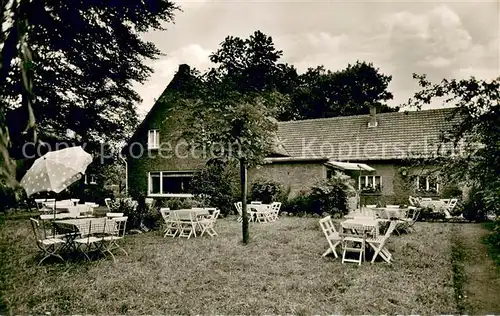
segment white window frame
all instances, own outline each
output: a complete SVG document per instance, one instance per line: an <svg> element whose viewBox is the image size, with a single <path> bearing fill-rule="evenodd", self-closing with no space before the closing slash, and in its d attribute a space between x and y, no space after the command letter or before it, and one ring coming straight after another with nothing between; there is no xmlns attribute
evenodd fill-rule
<svg viewBox="0 0 500 316"><path fill-rule="evenodd" d="M90 184L94 185L97 184L96 179L95 181L95 176L91 175L89 176L90 178L90 182L88 182L88 177L86 173L84 176L84 184Z"/></svg>
<svg viewBox="0 0 500 316"><path fill-rule="evenodd" d="M159 149L160 145L159 136L159 130L157 129L152 129L148 130L148 149ZM153 140L151 143L151 139ZM153 137L150 136L152 135Z"/></svg>
<svg viewBox="0 0 500 316"><path fill-rule="evenodd" d="M371 183L373 188L374 186L375 188L376 180L375 182L375 177L379 177L380 179L380 184L381 188L380 192L382 192L382 176L376 175L366 175L364 176L359 176L358 179L358 190L360 191L362 190L361 183L361 178L365 178L365 183ZM368 180L370 179L371 181Z"/></svg>
<svg viewBox="0 0 500 316"><path fill-rule="evenodd" d="M150 197L170 197L185 198L189 198L193 197L193 194L187 193L151 193L152 185L152 179L151 174L154 173L159 173L160 175L160 192L163 192L163 173L168 174L181 173L192 174L194 177L194 171L151 171L153 172L148 172L148 183L147 196Z"/></svg>
<svg viewBox="0 0 500 316"><path fill-rule="evenodd" d="M420 188L420 177L425 178L425 191L428 192L430 191L430 187L429 178L431 176L417 176L416 179L416 187L418 191ZM439 193L439 179L440 178L436 177L436 193Z"/></svg>

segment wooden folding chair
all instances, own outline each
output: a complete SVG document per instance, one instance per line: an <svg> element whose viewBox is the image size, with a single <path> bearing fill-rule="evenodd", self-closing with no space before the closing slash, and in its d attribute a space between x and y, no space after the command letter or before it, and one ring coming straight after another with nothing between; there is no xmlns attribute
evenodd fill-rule
<svg viewBox="0 0 500 316"><path fill-rule="evenodd" d="M171 237L175 237L179 231L178 230L177 221L175 217L175 211L170 211L170 209L168 208L161 208L160 211L161 214L165 224L165 228L163 232L164 234L164 238L168 237L167 236Z"/></svg>
<svg viewBox="0 0 500 316"><path fill-rule="evenodd" d="M366 241L374 250L375 252L371 261L373 264L379 254L387 263L391 263L392 257L391 253L386 249L385 245L390 236L396 227L397 223L396 221L391 221L388 228L383 236L379 236L367 237Z"/></svg>
<svg viewBox="0 0 500 316"><path fill-rule="evenodd" d="M201 228L201 232L200 236L203 236L205 232L211 236L212 237L218 235L214 228L214 226L218 217L219 217L220 211L221 210L217 209L213 211L212 215L208 218L198 221L198 225L199 224Z"/></svg>
<svg viewBox="0 0 500 316"><path fill-rule="evenodd" d="M366 234L367 232L364 226L355 226L351 225L347 228L342 227L342 231L340 234L343 252L342 259L342 263L349 262L358 263L360 266L365 257L366 239L367 238ZM358 259L353 259L347 258L347 253L353 253L358 254Z"/></svg>
<svg viewBox="0 0 500 316"><path fill-rule="evenodd" d="M57 252L63 247L66 242L65 240L58 238L53 237L55 236L46 236L45 232L42 234L40 226L40 222L36 219L30 218L31 223L34 234L35 240L38 247L43 253L45 256L39 261L38 266L46 259L52 256L61 259L64 263L65 261Z"/></svg>
<svg viewBox="0 0 500 316"><path fill-rule="evenodd" d="M242 202L238 202L234 203L234 204L239 216L237 220L239 222L241 222L243 217L241 216L243 216L242 211Z"/></svg>
<svg viewBox="0 0 500 316"><path fill-rule="evenodd" d="M188 239L193 235L196 237L196 228L198 225L197 220L193 212L189 212L177 211L174 214L179 233L178 237L184 237Z"/></svg>
<svg viewBox="0 0 500 316"><path fill-rule="evenodd" d="M271 204L272 212L272 218L273 220L277 220L279 217L279 213L282 203L280 202L274 202Z"/></svg>
<svg viewBox="0 0 500 316"><path fill-rule="evenodd" d="M101 250L103 254L109 253L112 257L114 262L116 261L112 250L119 249L124 252L127 257L128 253L118 244L118 241L124 238L126 230L126 224L129 217L123 216L125 217L117 217L106 220L106 228L105 230L106 236L103 237L103 242L104 248Z"/></svg>
<svg viewBox="0 0 500 316"><path fill-rule="evenodd" d="M335 249L341 242L341 238L333 223L331 219L331 216L327 216L324 218L319 220L320 226L326 238L329 245L329 248L322 254L322 258L330 253L334 254L335 258L338 258L338 256Z"/></svg>
<svg viewBox="0 0 500 316"><path fill-rule="evenodd" d="M416 231L414 227L413 227L416 221L417 221L421 211L421 209L416 207L410 206L409 208L408 206L408 211L406 212L406 216L399 221L398 220L398 224L401 224L401 228L406 230L407 231L410 229L414 231Z"/></svg>
<svg viewBox="0 0 500 316"><path fill-rule="evenodd" d="M106 234L106 219L97 219L89 221L88 226L84 227L80 230L81 236L80 238L76 238L73 242L77 245L77 249L90 261L89 253L93 251L98 251L102 249L104 238Z"/></svg>

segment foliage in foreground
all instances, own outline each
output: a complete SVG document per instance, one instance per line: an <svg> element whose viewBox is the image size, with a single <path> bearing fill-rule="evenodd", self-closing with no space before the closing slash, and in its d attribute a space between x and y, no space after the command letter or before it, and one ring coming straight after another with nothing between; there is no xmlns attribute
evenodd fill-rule
<svg viewBox="0 0 500 316"><path fill-rule="evenodd" d="M307 191L300 192L297 196L289 200L283 205L282 210L294 214L300 213L309 214L320 214L327 213L331 215L337 214L340 216L348 213L348 197L355 193L354 186L354 181L348 176L341 172L336 171L334 175L328 179L321 179Z"/></svg>
<svg viewBox="0 0 500 316"><path fill-rule="evenodd" d="M88 143L87 151L97 150L101 141L120 141L135 127L136 121L135 103L140 101L140 96L132 88L132 82L144 82L153 70L145 64L146 60L157 58L161 53L154 44L143 40L140 34L152 30L164 30L164 23L171 22L177 7L169 0L131 0L119 4L107 1L43 1L14 0L1 2L0 17L2 24L0 35L2 46L0 53L0 175L8 180L10 186L15 185L15 165L10 158L24 158L21 148L24 144L38 139L51 145L61 141ZM67 128L75 133L75 138L68 137Z"/></svg>
<svg viewBox="0 0 500 316"><path fill-rule="evenodd" d="M201 203L202 204L208 207L216 207L220 209L222 215L226 216L234 211L233 203L237 198L239 191L237 188L237 175L233 167L230 162L218 159L215 159L208 161L204 169L193 177L191 184L192 192Z"/></svg>

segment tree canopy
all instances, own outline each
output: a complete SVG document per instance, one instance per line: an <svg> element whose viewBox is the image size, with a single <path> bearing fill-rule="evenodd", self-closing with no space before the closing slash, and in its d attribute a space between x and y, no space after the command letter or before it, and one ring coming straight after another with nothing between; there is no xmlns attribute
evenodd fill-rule
<svg viewBox="0 0 500 316"><path fill-rule="evenodd" d="M443 136L444 140L452 140L458 150L456 155L444 158L440 157L442 168L442 174L452 181L457 182L464 182L480 190L487 208L500 216L500 180L498 176L500 172L500 77L493 80L479 80L473 77L460 80L443 80L439 83L433 83L428 80L425 75L418 75L414 74L414 78L418 80L422 90L416 93L414 97L410 99L407 105L419 109L425 104L429 104L435 99L440 99L445 105L457 107L454 115L459 116L458 123Z"/></svg>
<svg viewBox="0 0 500 316"><path fill-rule="evenodd" d="M26 141L32 141L35 130L42 141L58 141L67 140L67 129L74 131L79 142L97 144L101 141L114 141L123 139L136 125L136 103L142 99L131 87L134 82L144 82L153 70L143 62L157 57L161 54L154 44L141 39L140 34L150 30L162 30L165 22L171 22L177 8L170 0L132 0L118 3L99 0L46 1L15 0L2 3L1 11L3 27L0 37L3 44L1 48L0 89L0 113L4 119L1 126L9 125L10 137L4 137L0 148L5 149L10 139L12 143L11 156L18 159L21 155L20 148ZM31 133L26 133L26 122L30 122ZM7 136L5 128L2 135ZM3 149L3 158L7 158Z"/></svg>
<svg viewBox="0 0 500 316"><path fill-rule="evenodd" d="M279 120L290 120L366 114L369 112L368 104L377 105L382 112L398 111L399 108L391 108L384 103L394 97L387 89L392 77L384 74L371 63L357 61L354 65L348 65L345 69L334 71L327 70L322 66L310 68L304 73L299 75L295 67L279 61L284 52L276 48L271 37L257 31L245 39L232 36L227 36L218 49L210 56L210 60L217 65L206 75L220 80L224 79L226 87L243 94L247 93L266 92L276 91L289 96L290 100L287 107L280 109L276 115Z"/></svg>

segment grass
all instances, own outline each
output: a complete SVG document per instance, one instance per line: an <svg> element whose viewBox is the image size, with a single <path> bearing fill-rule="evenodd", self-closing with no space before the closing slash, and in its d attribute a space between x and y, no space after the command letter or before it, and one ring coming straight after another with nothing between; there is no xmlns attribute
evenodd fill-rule
<svg viewBox="0 0 500 316"><path fill-rule="evenodd" d="M490 256L497 266L500 268L500 231L498 228L494 231L500 224L493 222L486 222L484 225L485 228L491 232L483 239L484 244L487 246L488 252Z"/></svg>
<svg viewBox="0 0 500 316"><path fill-rule="evenodd" d="M159 232L127 236L123 243L130 256L118 255L115 265L111 259L103 259L90 262L72 262L67 266L56 261L36 266L36 248L27 219L4 220L0 225L0 276L4 310L0 314L119 314L356 314L457 314L458 310L454 297L451 232L452 224L416 223L417 233L393 237L388 247L396 261L391 265L380 262L358 266L354 264L341 264L340 259L320 257L327 245L316 218L284 218L269 224L250 224L251 242L245 246L241 244L241 229L235 218L221 219L216 226L219 236L189 239L163 238Z"/></svg>

